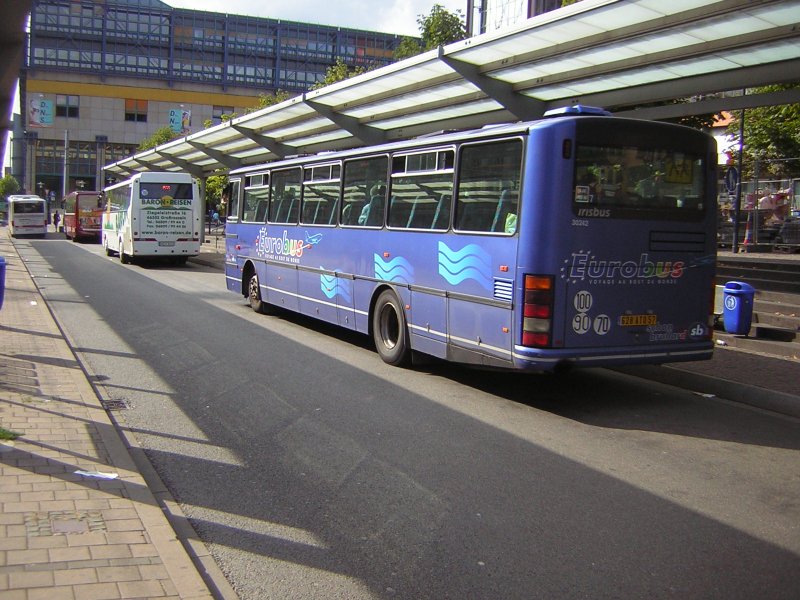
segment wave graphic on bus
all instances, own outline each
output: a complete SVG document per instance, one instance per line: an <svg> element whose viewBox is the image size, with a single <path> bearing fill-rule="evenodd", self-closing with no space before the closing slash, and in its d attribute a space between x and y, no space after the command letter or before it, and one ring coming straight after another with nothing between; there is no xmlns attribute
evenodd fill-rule
<svg viewBox="0 0 800 600"><path fill-rule="evenodd" d="M375 277L382 280L399 282L407 284L413 283L414 279L414 270L410 263L405 259L401 257L397 257L387 261L382 258L379 254L374 254L374 259Z"/></svg>
<svg viewBox="0 0 800 600"><path fill-rule="evenodd" d="M352 304L352 287L350 283L335 276L330 274L321 274L320 279L321 291L328 299L332 300L338 296L347 304Z"/></svg>
<svg viewBox="0 0 800 600"><path fill-rule="evenodd" d="M467 280L474 280L487 290L493 290L491 258L485 250L476 244L470 244L459 250L453 250L443 242L439 242L439 273L450 285L458 285Z"/></svg>

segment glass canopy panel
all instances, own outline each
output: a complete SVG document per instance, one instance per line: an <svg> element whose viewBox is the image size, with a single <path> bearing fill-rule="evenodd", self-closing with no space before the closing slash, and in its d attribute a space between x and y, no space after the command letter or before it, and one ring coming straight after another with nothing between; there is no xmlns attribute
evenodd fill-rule
<svg viewBox="0 0 800 600"><path fill-rule="evenodd" d="M492 100L482 100L459 106L434 110L415 114L405 115L385 120L371 124L374 126L385 130L418 125L435 121L496 111L498 104Z"/></svg>

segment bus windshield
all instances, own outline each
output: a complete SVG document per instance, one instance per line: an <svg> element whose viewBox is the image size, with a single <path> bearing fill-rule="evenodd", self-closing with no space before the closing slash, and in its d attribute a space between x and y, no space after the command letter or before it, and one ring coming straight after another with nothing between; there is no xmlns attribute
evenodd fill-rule
<svg viewBox="0 0 800 600"><path fill-rule="evenodd" d="M578 216L599 216L625 218L656 218L701 219L707 204L704 198L705 170L703 158L685 153L669 150L622 146L578 145L576 154L574 208ZM588 214L587 209L597 208L602 214Z"/></svg>

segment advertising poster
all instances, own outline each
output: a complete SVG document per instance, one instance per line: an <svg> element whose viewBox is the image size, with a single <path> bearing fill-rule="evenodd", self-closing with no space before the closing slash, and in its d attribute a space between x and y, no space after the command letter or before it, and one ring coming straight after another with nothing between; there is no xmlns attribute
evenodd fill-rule
<svg viewBox="0 0 800 600"><path fill-rule="evenodd" d="M28 126L35 128L51 127L53 124L53 101L41 98L37 98L29 101L29 106L28 110L29 116Z"/></svg>

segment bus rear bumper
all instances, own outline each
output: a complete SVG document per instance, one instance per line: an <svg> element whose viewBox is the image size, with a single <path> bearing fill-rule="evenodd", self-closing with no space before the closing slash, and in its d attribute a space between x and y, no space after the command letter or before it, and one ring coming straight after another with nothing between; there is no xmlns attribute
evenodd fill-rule
<svg viewBox="0 0 800 600"><path fill-rule="evenodd" d="M513 360L516 368L526 370L553 371L571 367L605 367L650 364L707 360L713 356L713 345L711 341L690 345L683 345L675 348L651 347L591 349L532 349L518 346L514 348Z"/></svg>

